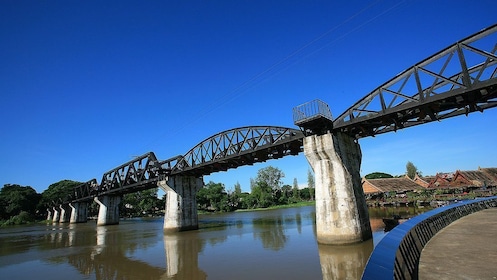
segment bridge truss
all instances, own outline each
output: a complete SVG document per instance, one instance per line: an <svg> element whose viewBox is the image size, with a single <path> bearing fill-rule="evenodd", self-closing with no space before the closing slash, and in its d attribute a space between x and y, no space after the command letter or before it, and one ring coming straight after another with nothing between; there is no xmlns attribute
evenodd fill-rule
<svg viewBox="0 0 497 280"><path fill-rule="evenodd" d="M100 183L93 179L74 188L74 196L69 197L67 202L73 202L88 201L99 195L124 194L157 187L157 182L167 176L179 175L196 176L201 176L220 171L224 171L244 165L250 165L272 159L280 158L286 155L296 155L302 151L303 133L299 130L290 128L271 126L250 126L225 131L208 138L197 145L183 156L177 156L167 160L159 161L153 152L142 155L105 173Z"/></svg>
<svg viewBox="0 0 497 280"><path fill-rule="evenodd" d="M176 157L171 160L165 161L160 164L167 165L168 174L179 174L199 176L206 175L214 172L223 171L245 165L251 165L258 162L263 162L269 159L273 159L280 158L286 155L296 155L302 151L303 134L300 130L282 127L268 126L250 126L225 131L208 138L197 145L188 152L183 157ZM174 166L170 162L175 162Z"/></svg>
<svg viewBox="0 0 497 280"><path fill-rule="evenodd" d="M156 187L156 185L160 175L164 173L159 164L159 162L153 152L150 152L143 155L136 157L132 160L113 169L105 173L102 178L100 184L98 184L96 179L93 179L74 188L74 196L70 197L68 202L79 202L92 200L97 195L124 194L144 190Z"/></svg>
<svg viewBox="0 0 497 280"><path fill-rule="evenodd" d="M394 77L361 99L333 121L328 107L319 102L315 102L294 108L294 119L302 131L290 128L271 126L250 126L224 131L206 139L184 154L160 162L151 151L105 173L100 183L93 179L76 187L73 195L66 202L88 201L99 195L116 194L123 194L157 187L157 182L167 176L181 175L201 176L216 172L290 155L296 155L302 151L304 134L319 134L332 130L344 132L358 138L375 135L460 115L483 110L497 106L497 24L462 40L424 60Z"/></svg>
<svg viewBox="0 0 497 280"><path fill-rule="evenodd" d="M424 60L399 74L370 93L356 103L333 121L333 128L359 138L376 135L433 121L439 121L443 119L473 112L480 111L497 106L497 24L460 41Z"/></svg>

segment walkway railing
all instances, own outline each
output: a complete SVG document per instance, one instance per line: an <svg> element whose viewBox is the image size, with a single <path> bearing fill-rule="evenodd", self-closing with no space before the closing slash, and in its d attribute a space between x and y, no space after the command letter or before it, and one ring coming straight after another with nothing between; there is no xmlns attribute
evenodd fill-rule
<svg viewBox="0 0 497 280"><path fill-rule="evenodd" d="M469 214L492 207L497 207L497 197L490 197L461 202L432 210L419 215L399 225L392 230L378 243L371 255L363 274L362 279L418 279L418 268L420 256L423 248L436 233L454 221Z"/></svg>

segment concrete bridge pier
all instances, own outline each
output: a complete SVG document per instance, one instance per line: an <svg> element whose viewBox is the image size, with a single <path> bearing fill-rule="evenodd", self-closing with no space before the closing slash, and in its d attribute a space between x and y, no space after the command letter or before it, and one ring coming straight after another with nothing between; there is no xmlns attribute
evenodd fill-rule
<svg viewBox="0 0 497 280"><path fill-rule="evenodd" d="M55 223L59 222L60 216L60 211L55 207L51 208L53 209L53 217L52 222Z"/></svg>
<svg viewBox="0 0 497 280"><path fill-rule="evenodd" d="M47 208L47 219L45 220L50 221L51 221L53 217L53 213L50 208Z"/></svg>
<svg viewBox="0 0 497 280"><path fill-rule="evenodd" d="M121 201L121 196L111 196L106 195L102 196L98 196L93 199L99 204L99 211L97 221L97 225L108 225L119 224L119 205Z"/></svg>
<svg viewBox="0 0 497 280"><path fill-rule="evenodd" d="M60 213L60 218L59 222L62 223L66 223L70 221L71 212L71 208L67 204L63 204L59 206L61 210Z"/></svg>
<svg viewBox="0 0 497 280"><path fill-rule="evenodd" d="M77 202L73 203L69 203L69 205L72 209L70 219L70 223L82 223L87 222L88 204L87 202Z"/></svg>
<svg viewBox="0 0 497 280"><path fill-rule="evenodd" d="M350 244L368 240L372 238L372 234L367 206L361 183L360 166L362 157L360 147L354 138L341 132L329 132L322 135L312 135L304 138L304 152L315 174L316 219L317 241L322 244L337 245Z"/></svg>
<svg viewBox="0 0 497 280"><path fill-rule="evenodd" d="M196 194L199 189L203 187L203 177L187 176L171 176L163 180L158 182L158 186L167 192L167 196L165 209L164 226L164 231L169 232L192 230L198 229L198 219Z"/></svg>

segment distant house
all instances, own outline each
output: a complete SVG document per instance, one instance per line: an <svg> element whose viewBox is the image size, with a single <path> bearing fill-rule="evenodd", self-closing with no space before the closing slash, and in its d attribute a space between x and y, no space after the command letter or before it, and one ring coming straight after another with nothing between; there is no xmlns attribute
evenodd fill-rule
<svg viewBox="0 0 497 280"><path fill-rule="evenodd" d="M448 189L451 187L449 186L452 179L453 175L452 173L437 173L435 177L431 180L427 188L430 189Z"/></svg>
<svg viewBox="0 0 497 280"><path fill-rule="evenodd" d="M434 176L420 177L417 173L414 179L411 179L417 184L422 187L427 188L429 186L429 182L435 178Z"/></svg>
<svg viewBox="0 0 497 280"><path fill-rule="evenodd" d="M486 174L490 180L487 186L496 187L497 187L497 168L478 168L480 169L477 169Z"/></svg>
<svg viewBox="0 0 497 280"><path fill-rule="evenodd" d="M369 179L363 178L362 183L363 191L368 199L373 199L387 196L395 193L395 197L405 197L407 192L419 192L425 190L448 190L453 193L462 192L479 192L483 195L489 195L482 193L489 192L486 190L491 190L497 188L497 168L478 168L478 170L470 171L462 171L458 170L453 173L439 173L434 176L419 177L417 174L413 180L406 176L398 178Z"/></svg>
<svg viewBox="0 0 497 280"><path fill-rule="evenodd" d="M497 168L479 168L478 170L466 171L462 171L458 170L454 173L439 173L429 184L428 188L458 189L469 191L479 189L483 189L492 188L497 186Z"/></svg>
<svg viewBox="0 0 497 280"><path fill-rule="evenodd" d="M400 197L404 197L407 192L414 191L420 191L424 189L424 188L406 176L405 177L395 178L368 179L364 178L362 184L364 193L368 198L372 198L380 196L387 193L395 193L395 196Z"/></svg>

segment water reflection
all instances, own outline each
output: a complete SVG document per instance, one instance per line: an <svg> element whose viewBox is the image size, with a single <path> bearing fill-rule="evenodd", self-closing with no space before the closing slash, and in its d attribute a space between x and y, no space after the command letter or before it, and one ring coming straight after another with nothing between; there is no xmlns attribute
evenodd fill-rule
<svg viewBox="0 0 497 280"><path fill-rule="evenodd" d="M204 215L199 216L200 229L196 231L163 234L163 219L144 219L122 220L119 225L105 226L96 226L95 221L84 224L53 224L1 229L0 234L0 274L2 279L79 279L253 279L359 279L366 261L373 248L373 241L347 246L334 246L318 245L316 241L315 208L306 207L261 211ZM394 214L414 213L409 209L373 209L370 213L372 229L382 235L384 226L381 218Z"/></svg>
<svg viewBox="0 0 497 280"><path fill-rule="evenodd" d="M165 274L165 270L162 268L155 267L143 262L131 259L127 256L134 252L137 247L146 247L151 245L145 242L141 244L132 242L126 242L134 239L125 232L120 231L118 226L107 226L105 227L96 227L95 239L90 242L94 246L86 247L90 250L85 250L68 255L64 258L83 275L90 276L94 274L96 279L157 279L161 277ZM70 227L67 235L60 233L56 243L64 247L84 247L88 245L87 234L78 230L74 230Z"/></svg>
<svg viewBox="0 0 497 280"><path fill-rule="evenodd" d="M373 240L351 245L335 246L318 244L319 255L323 277L323 279L360 279L365 266L370 255L373 249Z"/></svg>
<svg viewBox="0 0 497 280"><path fill-rule="evenodd" d="M275 219L264 218L258 219L253 219L254 234L254 239L260 239L264 248L273 250L277 251L284 248L286 242L288 238L284 231L282 217L278 217Z"/></svg>
<svg viewBox="0 0 497 280"><path fill-rule="evenodd" d="M203 246L201 239L196 238L192 238L186 234L169 233L164 235L164 246L166 257L166 264L167 272L164 279L206 279L207 277L206 273L199 269L198 260L198 253L202 250Z"/></svg>

